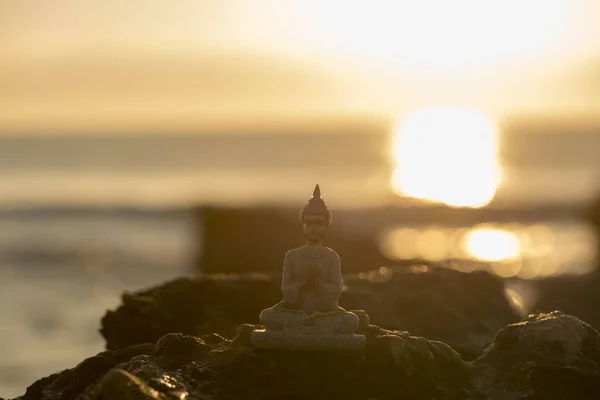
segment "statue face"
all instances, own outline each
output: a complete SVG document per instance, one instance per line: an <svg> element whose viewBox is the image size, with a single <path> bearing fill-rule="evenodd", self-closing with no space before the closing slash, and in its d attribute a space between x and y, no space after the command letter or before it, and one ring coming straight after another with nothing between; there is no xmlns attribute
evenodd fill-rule
<svg viewBox="0 0 600 400"><path fill-rule="evenodd" d="M305 239L311 242L315 243L319 243L323 241L327 235L328 228L327 223L325 216L318 214L305 214L303 222L303 232Z"/></svg>

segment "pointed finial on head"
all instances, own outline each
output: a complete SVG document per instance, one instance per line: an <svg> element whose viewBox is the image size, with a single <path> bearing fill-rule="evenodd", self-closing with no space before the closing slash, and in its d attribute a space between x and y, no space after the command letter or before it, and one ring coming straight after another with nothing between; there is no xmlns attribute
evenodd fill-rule
<svg viewBox="0 0 600 400"><path fill-rule="evenodd" d="M305 214L319 214L325 216L328 226L331 221L331 214L325 202L321 197L321 193L319 185L317 184L314 189L312 196L301 212L301 220L303 220Z"/></svg>
<svg viewBox="0 0 600 400"><path fill-rule="evenodd" d="M316 184L316 185L313 192L313 197L316 198L320 198L321 196L320 188L318 184Z"/></svg>

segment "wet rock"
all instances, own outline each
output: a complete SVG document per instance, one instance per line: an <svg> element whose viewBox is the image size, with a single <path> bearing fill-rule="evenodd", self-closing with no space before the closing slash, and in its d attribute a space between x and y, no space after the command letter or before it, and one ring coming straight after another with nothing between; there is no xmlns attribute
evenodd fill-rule
<svg viewBox="0 0 600 400"><path fill-rule="evenodd" d="M37 396L24 396L31 399L70 398L93 398L92 393L102 399L163 399L176 398L253 399L281 399L285 398L322 399L340 398L355 399L387 398L468 399L477 398L470 384L473 368L446 344L412 336L406 332L390 331L374 326L367 327L367 349L358 351L310 352L265 350L255 348L249 337L255 325L241 325L234 340L208 345L210 352L198 352L199 343L206 343L203 339L182 335L175 335L159 340L151 354L131 353L132 357L115 368L111 363L97 363L90 379L83 386L78 379L90 359L74 368L37 382ZM176 344L176 354L165 351L169 343ZM57 388L65 386L70 388L68 397ZM183 356L186 347L193 356ZM113 353L123 355L123 350Z"/></svg>
<svg viewBox="0 0 600 400"><path fill-rule="evenodd" d="M22 399L28 399L51 398L50 393L57 398L74 399L81 393L95 384L109 370L117 366L118 364L126 362L139 355L153 353L155 348L154 344L142 344L123 349L119 351L106 351L98 354L83 361L74 368L63 371L49 376L40 380L28 387Z"/></svg>
<svg viewBox="0 0 600 400"><path fill-rule="evenodd" d="M181 359L192 358L190 359L200 358L207 355L211 348L202 339L192 336L187 336L177 333L172 333L164 336L156 343L156 347L155 354L168 358L177 358Z"/></svg>
<svg viewBox="0 0 600 400"><path fill-rule="evenodd" d="M471 362L465 361L447 344L412 335L407 332L388 330L372 325L365 327L366 349L353 351L285 351L254 348L250 333L258 326L250 324L240 325L232 341L215 335L196 337L178 334L168 334L155 344L102 353L84 361L74 368L44 378L30 386L22 399L45 399L70 398L82 400L115 399L272 399L380 399L523 400L596 399L600 390L600 336L595 329L575 317L558 312L532 315L499 331L494 341L479 358Z"/></svg>
<svg viewBox="0 0 600 400"><path fill-rule="evenodd" d="M99 392L101 397L109 399L138 400L150 400L165 399L165 396L153 389L137 377L119 368L108 371L99 384Z"/></svg>
<svg viewBox="0 0 600 400"><path fill-rule="evenodd" d="M363 326L373 323L387 329L407 330L415 334L448 343L466 359L474 359L493 340L497 330L520 318L506 300L502 281L484 272L467 274L448 269L422 266L413 268L380 269L371 273L345 277L346 288L340 300L341 307L353 310L365 310L370 320L363 321ZM280 276L254 275L221 275L180 279L149 290L123 296L123 303L117 310L108 312L102 320L101 332L106 339L108 349L118 349L138 343L153 343L167 333L175 332L190 335L199 335L215 332L226 337L234 337L237 326L243 323L258 323L259 312L280 300Z"/></svg>
<svg viewBox="0 0 600 400"><path fill-rule="evenodd" d="M521 322L510 325L499 331L493 344L487 348L484 354L472 364L479 370L477 384L489 399L597 399L600 394L600 336L597 331L587 324L575 317L556 311L548 314L531 315Z"/></svg>

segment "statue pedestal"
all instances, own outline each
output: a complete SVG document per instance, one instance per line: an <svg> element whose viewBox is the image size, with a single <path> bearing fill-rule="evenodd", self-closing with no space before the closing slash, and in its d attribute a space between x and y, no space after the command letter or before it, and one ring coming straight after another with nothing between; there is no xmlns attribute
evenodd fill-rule
<svg viewBox="0 0 600 400"><path fill-rule="evenodd" d="M366 339L364 335L354 334L315 332L285 330L279 331L261 329L259 330L253 330L251 339L254 345L260 348L280 349L291 350L360 350L366 348Z"/></svg>

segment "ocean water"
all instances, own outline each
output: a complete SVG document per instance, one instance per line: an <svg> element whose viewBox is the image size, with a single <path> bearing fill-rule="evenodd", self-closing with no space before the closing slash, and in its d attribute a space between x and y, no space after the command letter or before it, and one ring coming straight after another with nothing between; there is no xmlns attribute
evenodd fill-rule
<svg viewBox="0 0 600 400"><path fill-rule="evenodd" d="M296 134L292 132L279 135L157 135L118 137L0 138L0 206L9 207L52 205L130 205L134 207L165 207L207 203L244 205L252 202L293 204L306 196L315 183L320 183L328 200L340 207L375 205L402 200L389 186L396 162L392 149L394 136L387 132L371 132L340 134ZM540 134L505 134L500 137L495 161L501 165L503 177L496 194L496 202L501 204L578 203L590 200L600 192L600 132L559 133ZM437 143L431 142L432 152L422 151L424 164L436 164Z"/></svg>
<svg viewBox="0 0 600 400"><path fill-rule="evenodd" d="M122 212L82 213L72 214L46 212L32 214L24 213L0 213L0 339L0 396L11 398L23 394L27 385L44 376L76 365L85 358L104 350L104 342L99 333L100 319L107 309L114 308L119 304L121 293L158 284L166 280L192 273L192 258L199 239L188 212L174 212L158 215Z"/></svg>

